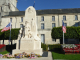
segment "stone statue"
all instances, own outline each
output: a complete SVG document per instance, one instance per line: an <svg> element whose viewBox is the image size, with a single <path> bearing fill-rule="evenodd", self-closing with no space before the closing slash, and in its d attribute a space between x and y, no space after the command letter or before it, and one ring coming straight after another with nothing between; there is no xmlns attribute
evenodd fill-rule
<svg viewBox="0 0 80 60"><path fill-rule="evenodd" d="M30 22L25 21L25 36L28 38L34 38L36 40L40 40L39 35L40 34L37 34L36 28L35 24L36 25L35 21L32 20L31 23L32 21L32 25L31 27ZM31 29L32 29L32 30L31 31Z"/></svg>
<svg viewBox="0 0 80 60"><path fill-rule="evenodd" d="M26 20L25 25L25 35L27 38L31 38L32 37L31 28L28 22Z"/></svg>
<svg viewBox="0 0 80 60"><path fill-rule="evenodd" d="M22 28L19 30L20 34L22 34Z"/></svg>

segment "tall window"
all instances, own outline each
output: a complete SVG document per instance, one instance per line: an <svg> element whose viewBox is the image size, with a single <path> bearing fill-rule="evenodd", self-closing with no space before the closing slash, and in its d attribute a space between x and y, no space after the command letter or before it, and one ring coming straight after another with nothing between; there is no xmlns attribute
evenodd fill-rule
<svg viewBox="0 0 80 60"><path fill-rule="evenodd" d="M45 43L45 34L41 34L41 42L44 43Z"/></svg>
<svg viewBox="0 0 80 60"><path fill-rule="evenodd" d="M44 16L42 16L41 19L41 21L44 21Z"/></svg>
<svg viewBox="0 0 80 60"><path fill-rule="evenodd" d="M75 16L75 20L78 20L78 16L76 14Z"/></svg>
<svg viewBox="0 0 80 60"><path fill-rule="evenodd" d="M44 29L44 23L41 23L41 29Z"/></svg>
<svg viewBox="0 0 80 60"><path fill-rule="evenodd" d="M52 16L52 21L55 21L55 16Z"/></svg>
<svg viewBox="0 0 80 60"><path fill-rule="evenodd" d="M52 28L55 27L55 23L52 23Z"/></svg>
<svg viewBox="0 0 80 60"><path fill-rule="evenodd" d="M67 23L64 23L65 26L67 26Z"/></svg>
<svg viewBox="0 0 80 60"><path fill-rule="evenodd" d="M66 16L63 16L63 20L66 20Z"/></svg>
<svg viewBox="0 0 80 60"><path fill-rule="evenodd" d="M21 22L23 22L23 17L21 17Z"/></svg>
<svg viewBox="0 0 80 60"><path fill-rule="evenodd" d="M24 27L23 26L23 24L20 24L20 28Z"/></svg>
<svg viewBox="0 0 80 60"><path fill-rule="evenodd" d="M10 18L10 22L12 22L12 18Z"/></svg>

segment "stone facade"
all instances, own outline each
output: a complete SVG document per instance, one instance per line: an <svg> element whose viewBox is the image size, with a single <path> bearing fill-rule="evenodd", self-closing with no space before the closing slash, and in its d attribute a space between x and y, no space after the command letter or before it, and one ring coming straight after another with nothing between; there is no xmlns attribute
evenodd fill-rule
<svg viewBox="0 0 80 60"><path fill-rule="evenodd" d="M37 30L38 28L38 33L41 35L42 34L46 35L45 36L44 41L45 39L44 43L49 44L59 44L59 40L58 43L56 39L56 41L54 40L52 40L51 35L52 23L55 23L55 27L63 26L62 25L63 16L66 16L66 20L64 20L64 23L68 24L66 25L68 26L72 26L76 25L78 23L78 27L80 25L79 21L80 21L80 13L69 13L67 14L49 14L41 15L37 15L36 20L37 18L37 22L36 22L38 27ZM21 15L23 16L5 16L2 18L1 29L7 25L10 21L10 18L12 18L12 28L20 28L20 24L23 24L24 26L25 22L25 18L24 20L25 15ZM41 23L44 23L44 29L41 29ZM52 21L52 16L55 16L55 21ZM77 15L78 19L78 20L75 20L75 15ZM41 21L41 17L43 17L44 15L44 21ZM23 22L21 22L21 17L23 17ZM6 21L5 22L5 20L6 20ZM3 26L3 24L4 24L4 25ZM40 36L40 37L41 37L42 36ZM75 23L76 23L76 24L75 24Z"/></svg>
<svg viewBox="0 0 80 60"><path fill-rule="evenodd" d="M80 13L71 13L67 14L50 14L42 15L38 15L37 18L38 28L39 34L44 34L45 36L45 43L48 44L58 44L60 42L57 42L57 39L55 43L55 39L53 42L51 36L52 23L55 23L55 27L59 27L63 25L62 24L63 16L66 16L66 20L64 20L64 23L66 23L68 27L69 26L75 26L77 23L79 27L80 25ZM41 23L44 23L44 29L41 29ZM55 16L55 21L52 21L52 16ZM75 20L75 15L79 16L78 17L78 20ZM44 21L41 21L41 17L44 16Z"/></svg>

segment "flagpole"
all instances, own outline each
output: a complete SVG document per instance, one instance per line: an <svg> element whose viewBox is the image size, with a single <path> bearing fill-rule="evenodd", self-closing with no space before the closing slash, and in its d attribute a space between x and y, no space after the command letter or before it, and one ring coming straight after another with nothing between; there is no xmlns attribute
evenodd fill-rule
<svg viewBox="0 0 80 60"><path fill-rule="evenodd" d="M11 34L11 21L10 24L10 35L9 40L9 44L10 46Z"/></svg>
<svg viewBox="0 0 80 60"><path fill-rule="evenodd" d="M64 31L63 33L63 45L64 43Z"/></svg>
<svg viewBox="0 0 80 60"><path fill-rule="evenodd" d="M33 6L35 9L35 0Z"/></svg>
<svg viewBox="0 0 80 60"><path fill-rule="evenodd" d="M63 30L64 26L64 23L62 19L62 25L63 37L63 45L64 43L64 28Z"/></svg>
<svg viewBox="0 0 80 60"><path fill-rule="evenodd" d="M11 35L11 31L10 29L10 35L9 44L10 46Z"/></svg>

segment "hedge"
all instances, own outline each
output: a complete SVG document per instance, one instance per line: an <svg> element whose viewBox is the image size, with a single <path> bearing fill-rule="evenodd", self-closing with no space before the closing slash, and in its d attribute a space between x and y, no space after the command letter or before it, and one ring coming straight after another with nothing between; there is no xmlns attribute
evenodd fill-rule
<svg viewBox="0 0 80 60"><path fill-rule="evenodd" d="M18 38L18 36L20 28L16 28L18 29L11 29L11 40L14 40ZM10 36L10 30L4 32L0 32L0 40L4 39L2 40L8 40ZM0 29L0 31L1 31L1 30Z"/></svg>
<svg viewBox="0 0 80 60"><path fill-rule="evenodd" d="M61 49L61 45L59 44L52 44L54 45L49 45L49 50L60 49Z"/></svg>
<svg viewBox="0 0 80 60"><path fill-rule="evenodd" d="M76 39L79 39L80 37L80 27L66 27L66 33L64 33L64 37L67 39L74 39L72 38ZM52 30L51 35L53 39L59 39L63 38L63 34L62 27L54 27Z"/></svg>

